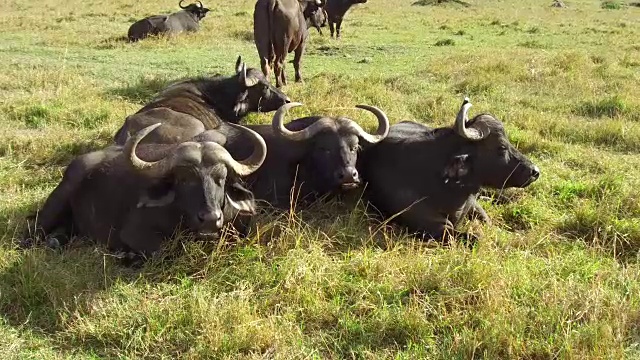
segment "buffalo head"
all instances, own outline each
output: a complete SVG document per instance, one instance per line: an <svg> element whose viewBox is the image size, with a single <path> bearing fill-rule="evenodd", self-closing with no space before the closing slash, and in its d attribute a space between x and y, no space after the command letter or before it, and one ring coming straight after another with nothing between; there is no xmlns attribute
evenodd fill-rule
<svg viewBox="0 0 640 360"><path fill-rule="evenodd" d="M127 140L124 146L124 154L132 168L137 172L153 180L157 185L153 192L152 200L147 196L142 197L137 207L153 207L173 204L178 210L189 230L201 237L215 236L229 220L237 214L254 214L255 204L253 194L241 185L239 179L252 173L260 167L266 156L266 145L262 137L253 131L239 125L228 124L248 133L254 145L253 153L244 161L235 161L224 147L214 142L182 142L167 156L155 162L148 162L139 158L136 154L136 149L140 141L161 124L157 123L143 129Z"/></svg>
<svg viewBox="0 0 640 360"><path fill-rule="evenodd" d="M205 8L204 8L202 3L199 1L197 1L197 4L195 3L190 4L186 6L183 6L182 3L185 0L180 0L179 5L180 8L194 15L195 20L199 21L205 17L206 15L210 10L211 9Z"/></svg>
<svg viewBox="0 0 640 360"><path fill-rule="evenodd" d="M283 105L290 102L290 99L281 91L269 83L269 82L261 71L253 68L247 68L240 55L236 62L236 75L238 83L242 90L239 95L234 110L237 116L241 117L251 112L259 112L257 111L268 112L275 111Z"/></svg>
<svg viewBox="0 0 640 360"><path fill-rule="evenodd" d="M460 153L454 157L455 167L458 174L469 176L471 180L479 185L496 188L519 187L525 187L539 178L540 170L529 159L515 148L509 141L506 135L503 124L492 116L487 114L476 115L472 120L468 121L468 111L472 105L466 97L455 120L454 130L463 142ZM469 167L464 169L462 163Z"/></svg>
<svg viewBox="0 0 640 360"><path fill-rule="evenodd" d="M371 112L378 118L378 128L374 135L366 132L353 120L341 117L337 118L321 117L304 129L292 132L283 125L284 115L290 108L303 105L299 103L289 103L280 108L273 117L272 126L276 134L289 140L305 144L306 150L302 164L312 176L316 187L321 192L330 191L336 188L341 188L345 189L357 187L361 181L360 177L356 169L357 155L361 147L360 142L370 145L378 143L388 135L390 126L389 121L385 113L377 107L366 105L357 105L357 107Z"/></svg>

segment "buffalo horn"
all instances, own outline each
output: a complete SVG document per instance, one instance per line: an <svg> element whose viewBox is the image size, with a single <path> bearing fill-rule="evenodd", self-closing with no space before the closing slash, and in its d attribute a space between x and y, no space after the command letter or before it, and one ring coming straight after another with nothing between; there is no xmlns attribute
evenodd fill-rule
<svg viewBox="0 0 640 360"><path fill-rule="evenodd" d="M238 176L247 176L256 171L262 164L266 158L267 148L265 141L259 134L252 130L240 125L229 123L228 125L233 127L247 134L253 144L253 152L249 157L242 161L235 160L223 146L213 142L208 142L207 145L213 153L214 157L218 159L232 169Z"/></svg>
<svg viewBox="0 0 640 360"><path fill-rule="evenodd" d="M249 77L248 79L247 74L246 65L243 61L241 72L242 80L247 88L249 88L255 86L259 81L260 80L254 77Z"/></svg>
<svg viewBox="0 0 640 360"><path fill-rule="evenodd" d="M198 0L198 3L201 9L203 8L203 3L202 5L201 1Z"/></svg>
<svg viewBox="0 0 640 360"><path fill-rule="evenodd" d="M335 127L334 119L327 118L323 118L315 122L303 130L293 131L287 130L283 123L285 115L289 109L304 105L296 102L292 102L281 106L276 112L272 121L272 128L277 134L287 139L294 141L302 141L312 137L321 130L327 127Z"/></svg>
<svg viewBox="0 0 640 360"><path fill-rule="evenodd" d="M361 104L363 105L356 105L357 108L363 109L371 112L377 117L378 121L378 127L374 135L368 133L361 128L358 124L351 120L349 120L350 124L349 126L353 127L356 131L359 137L368 143L373 144L377 143L384 139L388 134L390 127L389 120L386 114L380 109L374 106L367 105Z"/></svg>
<svg viewBox="0 0 640 360"><path fill-rule="evenodd" d="M299 103L290 103L282 106L276 113L273 118L272 125L273 129L282 137L295 141L302 141L311 138L320 131L327 128L336 128L336 120L329 118L322 118L312 124L303 130L295 131L291 131L285 128L283 124L285 113L291 108L303 105ZM343 126L348 126L355 130L358 136L362 137L367 143L376 143L385 138L388 134L390 126L389 121L385 113L379 109L375 107L367 105L357 105L356 107L367 110L375 114L378 119L379 125L375 135L367 134L358 124L351 120L347 119L339 119L337 123Z"/></svg>
<svg viewBox="0 0 640 360"><path fill-rule="evenodd" d="M182 2L185 0L180 0L179 5L179 6L181 9L185 9L187 8L186 6L182 6Z"/></svg>
<svg viewBox="0 0 640 360"><path fill-rule="evenodd" d="M465 97L459 112L456 117L455 126L455 130L458 135L466 139L473 141L477 141L481 140L485 138L489 135L490 130L486 127L481 130L466 127L466 123L468 120L468 111L472 105L469 101L469 97Z"/></svg>
<svg viewBox="0 0 640 360"><path fill-rule="evenodd" d="M162 177L173 167L173 156L169 156L161 160L154 162L148 162L141 159L136 155L136 150L137 146L142 139L155 129L161 125L161 123L156 123L141 130L127 140L124 146L124 154L126 155L134 169L151 177Z"/></svg>

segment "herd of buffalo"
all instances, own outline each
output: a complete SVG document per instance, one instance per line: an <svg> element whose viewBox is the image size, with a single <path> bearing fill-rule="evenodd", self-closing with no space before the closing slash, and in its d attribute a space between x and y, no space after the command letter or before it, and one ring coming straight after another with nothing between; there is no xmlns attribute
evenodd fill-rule
<svg viewBox="0 0 640 360"><path fill-rule="evenodd" d="M501 122L490 114L479 114L469 119L470 101L464 99L450 127L431 128L418 122L404 121L392 125L384 111L372 105L355 105L377 118L377 129L370 133L348 117L309 116L285 122L289 110L302 104L291 101L279 87L287 83L283 71L285 54L295 50L296 80L300 80L299 63L310 27L321 26L328 20L332 34L339 36L342 19L349 6L367 0L257 0L254 16L255 38L262 69L248 68L241 57L237 58L234 75L193 78L172 83L162 90L141 109L127 118L115 135L113 145L76 157L68 166L61 181L38 211L29 216L22 243L28 245L40 240L53 247L62 245L74 236L88 237L135 257L146 257L160 249L163 241L179 231L185 231L200 239L217 238L226 227L245 237L251 229L253 218L262 206L288 210L294 203L304 205L359 188L370 211L421 238L441 240L462 235L455 231L456 224L466 216L476 216L487 222L489 218L476 199L481 188L526 187L539 177L540 170L510 143ZM182 6L182 11L173 14L148 17L133 24L128 32L130 40L139 40L151 34L197 30L199 22L209 10L200 3ZM251 112L275 112L270 125L240 125ZM275 73L276 87L268 81L271 66Z"/></svg>

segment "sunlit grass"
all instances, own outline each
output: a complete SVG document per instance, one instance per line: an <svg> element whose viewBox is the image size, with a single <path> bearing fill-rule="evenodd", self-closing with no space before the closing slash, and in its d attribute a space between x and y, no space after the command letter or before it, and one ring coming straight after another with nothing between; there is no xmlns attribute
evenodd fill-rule
<svg viewBox="0 0 640 360"><path fill-rule="evenodd" d="M37 2L5 2L0 5L0 62L4 65L0 75L0 226L4 229L0 249L0 358L330 358L427 358L632 359L640 357L640 102L637 98L640 68L640 9L634 6L605 7L601 1L571 1L566 8L551 8L551 1L470 1L467 7L455 1L428 7L411 0L371 1L348 12L339 42L312 32L302 68L305 84L290 84L285 90L292 99L306 104L296 114L346 115L373 129L376 121L353 105L366 103L384 108L392 121L415 120L435 126L451 125L463 94L471 97L474 112L490 112L503 121L512 142L542 169L542 177L528 189L486 193L482 202L494 224L466 223L462 227L482 236L475 249L457 243L447 247L419 242L393 227L382 227L357 208L334 203L290 214L264 214L258 219L257 230L246 239L224 238L210 245L179 238L169 243L162 255L139 270L124 268L100 246L78 240L62 251L13 249L26 213L38 207L60 179L72 156L108 145L121 122L172 80L204 74L231 74L238 54L254 67L259 65L252 34L253 0L205 3L211 9L199 33L127 43L121 40L131 22L146 15L176 11L177 4L150 2L44 0ZM247 123L268 123L269 114L249 115ZM289 78L293 78L292 64L286 64Z"/></svg>

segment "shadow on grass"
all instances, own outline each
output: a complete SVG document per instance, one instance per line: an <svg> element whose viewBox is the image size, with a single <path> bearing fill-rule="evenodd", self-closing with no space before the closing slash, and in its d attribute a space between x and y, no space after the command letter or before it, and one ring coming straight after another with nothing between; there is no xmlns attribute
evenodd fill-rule
<svg viewBox="0 0 640 360"><path fill-rule="evenodd" d="M93 249L73 245L61 252L47 249L36 248L18 252L10 265L4 267L0 276L0 310L5 321L12 326L21 327L28 327L36 332L50 334L62 330L64 325L64 314L70 314L89 304L95 294L110 287L113 282L133 279L131 270L113 265L115 261ZM9 253L8 249L2 253Z"/></svg>
<svg viewBox="0 0 640 360"><path fill-rule="evenodd" d="M419 0L412 3L413 6L432 6L448 4L452 3L460 5L467 7L472 6L468 3L460 0Z"/></svg>
<svg viewBox="0 0 640 360"><path fill-rule="evenodd" d="M254 35L252 31L246 30L237 30L232 33L231 36L233 38L241 41L254 43Z"/></svg>
<svg viewBox="0 0 640 360"><path fill-rule="evenodd" d="M611 97L592 101L585 101L575 107L574 112L575 114L592 118L598 118L607 117L612 118L622 116L632 112L630 108L625 101L618 96Z"/></svg>
<svg viewBox="0 0 640 360"><path fill-rule="evenodd" d="M563 236L575 241L581 241L591 247L599 250L625 263L635 263L640 255L640 223L636 224L624 221L614 222L610 222L599 219L596 213L576 211L576 213L559 223L556 227L556 231Z"/></svg>
<svg viewBox="0 0 640 360"><path fill-rule="evenodd" d="M112 49L124 46L124 45L129 43L128 38L127 36L114 36L104 39L95 45L94 48L104 50L108 49Z"/></svg>
<svg viewBox="0 0 640 360"><path fill-rule="evenodd" d="M176 81L162 77L140 77L139 79L132 83L127 84L124 86L113 88L107 91L107 95L108 95L118 98L122 98L135 103L144 104L153 98L158 92L166 87L170 84Z"/></svg>

